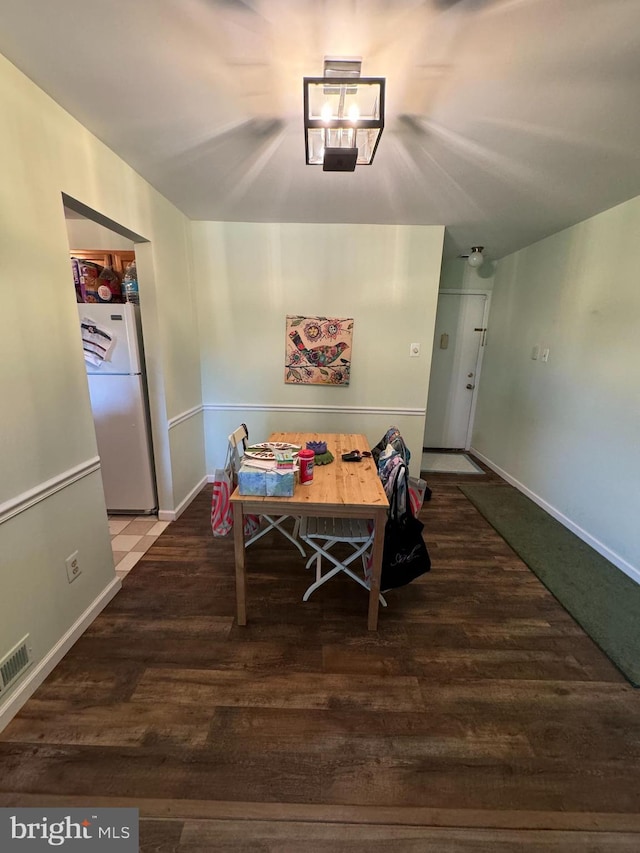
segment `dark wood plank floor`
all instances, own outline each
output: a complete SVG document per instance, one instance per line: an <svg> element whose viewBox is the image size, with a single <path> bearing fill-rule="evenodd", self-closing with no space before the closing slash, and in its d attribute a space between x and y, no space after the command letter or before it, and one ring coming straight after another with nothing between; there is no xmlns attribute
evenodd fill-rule
<svg viewBox="0 0 640 853"><path fill-rule="evenodd" d="M631 686L456 487L478 475L428 475L434 498L421 512L434 570L413 584L390 593L377 634L366 631L367 593L347 578L336 578L303 604L301 597L310 580L297 551L283 538L271 533L248 551L248 626L240 629L234 622L233 542L211 538L209 524L210 486L161 537L125 580L123 589L0 736L0 805L126 805L140 808L142 849L176 851L443 851L636 851L640 849L640 692Z"/></svg>

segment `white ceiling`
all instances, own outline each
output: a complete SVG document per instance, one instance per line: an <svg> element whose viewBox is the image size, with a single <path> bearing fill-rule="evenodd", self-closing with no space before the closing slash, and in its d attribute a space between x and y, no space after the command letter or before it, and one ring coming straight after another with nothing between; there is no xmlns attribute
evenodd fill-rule
<svg viewBox="0 0 640 853"><path fill-rule="evenodd" d="M251 221L445 224L449 256L479 243L495 259L640 193L640 0L54 0L0 0L0 51L193 219ZM363 75L387 77L387 122L374 163L350 173L329 173L305 164L302 124L302 77L322 74L323 56L363 56Z"/></svg>

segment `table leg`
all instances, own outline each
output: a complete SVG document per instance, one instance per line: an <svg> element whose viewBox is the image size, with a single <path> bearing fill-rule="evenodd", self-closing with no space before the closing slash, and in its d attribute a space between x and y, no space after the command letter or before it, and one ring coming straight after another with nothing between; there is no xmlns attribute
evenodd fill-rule
<svg viewBox="0 0 640 853"><path fill-rule="evenodd" d="M379 604L380 584L384 539L384 533L387 517L387 509L383 508L377 511L374 521L375 523L375 531L373 543L372 558L372 571L370 587L369 607L368 614L368 629L372 631L377 630Z"/></svg>
<svg viewBox="0 0 640 853"><path fill-rule="evenodd" d="M238 625L245 626L247 622L246 611L246 578L244 532L243 507L242 503L238 501L233 501L233 510L234 549L235 561L236 585L237 617Z"/></svg>

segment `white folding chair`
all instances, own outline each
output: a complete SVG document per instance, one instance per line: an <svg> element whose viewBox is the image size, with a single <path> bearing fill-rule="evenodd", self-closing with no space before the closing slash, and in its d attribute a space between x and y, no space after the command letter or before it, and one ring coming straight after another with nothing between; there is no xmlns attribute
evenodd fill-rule
<svg viewBox="0 0 640 853"><path fill-rule="evenodd" d="M245 547L249 546L273 529L277 530L297 547L303 557L307 556L297 537L300 526L300 518L294 518L293 535L282 525L290 517L285 514L276 519L266 514L261 514L259 518L265 522L258 531L245 541ZM241 424L229 437L232 465L236 474L240 466L248 438L248 431L245 425Z"/></svg>
<svg viewBox="0 0 640 853"><path fill-rule="evenodd" d="M307 589L303 596L303 601L307 601L312 593L338 573L343 572L367 590L371 589L366 580L354 572L349 566L360 556L364 573L366 572L369 550L372 545L375 531L372 522L363 519L336 517L302 517L299 536L314 552L305 566L309 569L315 560L316 580ZM340 561L329 550L339 543L351 544L353 552ZM322 575L322 560L324 556L334 567ZM379 595L380 603L386 607L387 603L383 596Z"/></svg>
<svg viewBox="0 0 640 853"><path fill-rule="evenodd" d="M309 596L324 583L342 571L367 590L370 590L369 577L371 550L374 534L373 523L360 519L311 517L302 519L299 537L315 551L305 566L310 567L315 560L316 567L316 581L308 587L303 597L304 601L308 600ZM378 452L377 465L383 455L387 457L388 462L379 473L386 495L390 497L396 477L401 477L399 484L402 498L406 503L408 476L404 456L391 445L387 445L383 453ZM338 543L349 543L354 551L345 560L338 560L328 551ZM361 557L363 568L362 578L349 567L357 557ZM397 428L393 428L385 435L385 439L393 432L395 439L399 439L399 446L406 451L406 447ZM330 561L334 567L322 575L322 556ZM381 593L379 599L383 606L387 606L386 601Z"/></svg>

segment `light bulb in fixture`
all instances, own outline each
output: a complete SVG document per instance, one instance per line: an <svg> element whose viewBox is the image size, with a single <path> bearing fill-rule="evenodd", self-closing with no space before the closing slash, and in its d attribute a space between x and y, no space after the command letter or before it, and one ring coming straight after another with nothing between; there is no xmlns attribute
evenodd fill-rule
<svg viewBox="0 0 640 853"><path fill-rule="evenodd" d="M349 107L348 114L349 120L356 124L360 116L360 111L358 105L354 103Z"/></svg>
<svg viewBox="0 0 640 853"><path fill-rule="evenodd" d="M480 246L475 246L477 247L472 247L471 253L468 258L468 263L471 267L476 268L480 267L484 261L483 251L484 247Z"/></svg>
<svg viewBox="0 0 640 853"><path fill-rule="evenodd" d="M323 122L328 123L332 118L332 107L330 103L325 103L321 109L321 118Z"/></svg>

